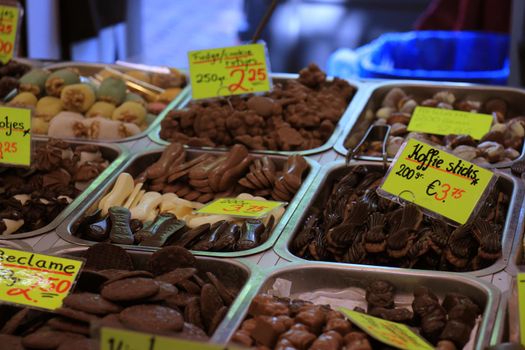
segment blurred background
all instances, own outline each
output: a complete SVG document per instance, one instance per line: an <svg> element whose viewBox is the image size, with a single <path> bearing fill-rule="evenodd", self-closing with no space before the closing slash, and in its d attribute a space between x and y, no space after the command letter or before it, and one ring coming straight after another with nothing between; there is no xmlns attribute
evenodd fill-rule
<svg viewBox="0 0 525 350"><path fill-rule="evenodd" d="M521 66L523 47L522 42L525 1L519 0L281 0L261 37L268 45L272 72L296 72L310 62L314 62L332 74L349 77L389 78L393 77L464 81L499 84L523 85ZM22 37L21 53L30 58L103 62L119 60L183 68L187 66L187 51L234 45L249 41L271 0L201 0L197 2L188 0L25 0L25 32ZM449 31L431 33L424 36L414 30ZM394 34L401 32L409 32L410 36Z"/></svg>

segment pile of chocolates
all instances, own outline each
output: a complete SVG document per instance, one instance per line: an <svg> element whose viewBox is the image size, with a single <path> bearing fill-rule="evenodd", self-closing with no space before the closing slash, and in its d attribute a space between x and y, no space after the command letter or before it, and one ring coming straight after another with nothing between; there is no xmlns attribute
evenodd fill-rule
<svg viewBox="0 0 525 350"><path fill-rule="evenodd" d="M233 96L226 99L214 99L191 102L185 109L171 111L161 123L160 137L165 140L180 142L191 146L202 147L231 146L235 144L242 144L253 150L277 150L282 151L305 150L321 146L331 135L353 96L356 90L345 81L337 78L332 81L326 81L326 75L316 65L312 64L300 71L298 80L285 80L274 84L272 91L261 96Z"/></svg>
<svg viewBox="0 0 525 350"><path fill-rule="evenodd" d="M0 167L0 234L7 235L35 230L45 226L57 217L64 208L70 203L109 165L109 161L103 157L99 147L94 145L75 145L56 139L50 139L48 142L34 143L33 152L34 152L33 161L30 168Z"/></svg>
<svg viewBox="0 0 525 350"><path fill-rule="evenodd" d="M268 294L260 294L254 298L249 308L248 317L234 335L232 341L248 347L255 346L259 349L310 349L329 350L350 349L361 350L384 349L387 346L370 337L355 326L340 312L334 310L328 305L317 305L305 300L276 297ZM479 306L468 297L458 293L448 293L442 301L426 287L422 286L415 287L411 311L407 308L398 308L395 303L396 287L386 281L373 281L366 288L367 311L358 308L354 310L380 318L409 325L427 340L441 350L451 350L462 349L469 339L480 312Z"/></svg>
<svg viewBox="0 0 525 350"><path fill-rule="evenodd" d="M444 146L455 155L464 159L481 165L494 163L511 161L519 157L525 135L525 117L513 114L505 100L498 98L488 99L484 101L466 99L460 100L450 91L440 91L425 99L417 99L396 86L385 95L380 108L375 111L369 110L365 121L357 125L354 131L345 142L345 146L349 149L355 147L368 128L372 119L374 125L390 125L390 133L386 145L386 152L389 157L394 157L406 138L410 136L429 142ZM490 131L479 140L475 140L469 135L449 135L443 136L426 134L414 132L408 132L407 128L414 110L418 106L428 107L468 112L490 114L494 117ZM365 144L360 151L369 156L380 156L382 151L382 141L372 141Z"/></svg>
<svg viewBox="0 0 525 350"><path fill-rule="evenodd" d="M384 170L359 165L349 169L346 175L336 180L331 189L330 195L309 210L308 216L291 243L290 248L295 255L306 259L361 264L462 272L477 270L492 265L502 254L501 238L509 202L509 197L496 186L485 201L484 205L475 218L464 225L455 227L441 220L428 217L414 204L408 204L401 206L395 202L379 196L377 190L383 178Z"/></svg>
<svg viewBox="0 0 525 350"><path fill-rule="evenodd" d="M229 307L238 293L238 287L224 284L224 278L197 268L197 262L191 253L180 247L165 248L151 255L145 266L134 266L130 256L121 248L107 244L98 244L85 251L86 265L81 272L73 293L65 298L63 306L53 312L46 312L6 305L0 306L0 343L4 349L96 349L100 340L90 338L90 328L111 327L194 340L207 341L224 317Z"/></svg>
<svg viewBox="0 0 525 350"><path fill-rule="evenodd" d="M19 81L17 80L31 69L31 67L23 63L18 62L14 60L11 60L5 64L0 64L0 97L3 98L4 97L19 86Z"/></svg>

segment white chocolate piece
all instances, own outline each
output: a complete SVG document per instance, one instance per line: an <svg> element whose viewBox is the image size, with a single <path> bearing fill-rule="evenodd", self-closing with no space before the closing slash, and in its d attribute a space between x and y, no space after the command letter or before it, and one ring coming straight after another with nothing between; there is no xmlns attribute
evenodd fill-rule
<svg viewBox="0 0 525 350"><path fill-rule="evenodd" d="M73 200L73 199L68 196L62 195L60 196L58 196L57 199L65 199L69 205Z"/></svg>
<svg viewBox="0 0 525 350"><path fill-rule="evenodd" d="M137 184L136 184L131 194L128 198L126 202L123 207L130 209L132 205L142 188L143 184L144 183L139 183Z"/></svg>
<svg viewBox="0 0 525 350"><path fill-rule="evenodd" d="M150 221L155 219L157 207L160 205L162 199L162 195L158 192L151 191L144 194L138 204L130 210L132 219L137 219L143 221Z"/></svg>
<svg viewBox="0 0 525 350"><path fill-rule="evenodd" d="M246 193L242 193L240 194L235 198L241 199L250 200L254 199L254 196L250 195L252 194Z"/></svg>
<svg viewBox="0 0 525 350"><path fill-rule="evenodd" d="M62 159L72 159L74 155L73 151L69 148L65 149L62 149Z"/></svg>
<svg viewBox="0 0 525 350"><path fill-rule="evenodd" d="M51 202L49 201L48 200L44 198L40 198L39 201L43 204L47 205Z"/></svg>
<svg viewBox="0 0 525 350"><path fill-rule="evenodd" d="M100 160L102 157L101 153L98 151L96 152L80 152L80 158L78 164L81 165L86 163L89 162Z"/></svg>
<svg viewBox="0 0 525 350"><path fill-rule="evenodd" d="M279 222L285 211L285 207L283 205L282 207L276 208L265 217L263 219L264 224L267 225L268 222L271 216L273 215L275 219L275 225Z"/></svg>
<svg viewBox="0 0 525 350"><path fill-rule="evenodd" d="M2 219L5 225L6 225L6 230L0 234L4 235L8 235L11 234L15 232L21 227L24 225L24 221L23 219L19 220L3 219Z"/></svg>
<svg viewBox="0 0 525 350"><path fill-rule="evenodd" d="M26 194L18 194L13 196L16 200L20 201L22 205L26 205L25 204L31 197L30 195Z"/></svg>
<svg viewBox="0 0 525 350"><path fill-rule="evenodd" d="M131 204L129 209L136 207L146 192L145 190L140 190L136 197L134 199L132 203Z"/></svg>
<svg viewBox="0 0 525 350"><path fill-rule="evenodd" d="M102 198L99 203L98 208L102 210L101 214L104 216L108 214L109 208L115 206L121 206L126 200L133 191L134 187L134 183L133 178L130 174L126 173L121 173L118 177L111 191Z"/></svg>

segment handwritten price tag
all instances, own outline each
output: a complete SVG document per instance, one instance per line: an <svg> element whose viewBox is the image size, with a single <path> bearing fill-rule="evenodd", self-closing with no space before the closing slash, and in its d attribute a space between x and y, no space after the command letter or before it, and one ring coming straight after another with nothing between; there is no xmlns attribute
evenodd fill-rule
<svg viewBox="0 0 525 350"><path fill-rule="evenodd" d="M416 139L409 139L398 153L395 160L391 165L388 173L380 189L390 194L410 201L428 210L439 214L460 224L466 223L486 190L494 175L491 171L487 170Z"/></svg>
<svg viewBox="0 0 525 350"><path fill-rule="evenodd" d="M267 215L274 210L284 205L284 202L272 201L250 200L231 198L222 198L216 200L196 211L195 213L200 214L223 215L250 218L259 218Z"/></svg>
<svg viewBox="0 0 525 350"><path fill-rule="evenodd" d="M493 116L486 114L482 114L453 110L418 106L414 111L407 129L409 131L421 132L439 135L446 135L450 134L463 135L469 135L478 140L482 138L485 134L489 132L493 121Z"/></svg>
<svg viewBox="0 0 525 350"><path fill-rule="evenodd" d="M271 86L268 74L265 46L261 43L223 48L206 50L192 51L188 53L192 94L193 99L198 99L223 96L269 91Z"/></svg>
<svg viewBox="0 0 525 350"><path fill-rule="evenodd" d="M107 350L171 350L175 349L194 350L242 350L240 347L225 346L214 344L171 338L149 334L118 329L112 328L101 328L101 337L100 350Z"/></svg>
<svg viewBox="0 0 525 350"><path fill-rule="evenodd" d="M17 33L19 20L20 12L19 8L14 6L0 6L0 61L4 64L11 60L13 56L17 37Z"/></svg>
<svg viewBox="0 0 525 350"><path fill-rule="evenodd" d="M83 264L82 261L4 248L0 248L0 300L4 302L26 305L32 307L54 310L62 305L62 301L69 293Z"/></svg>
<svg viewBox="0 0 525 350"><path fill-rule="evenodd" d="M31 111L27 109L0 107L0 163L29 166L31 162L31 135L30 131L31 125Z"/></svg>
<svg viewBox="0 0 525 350"><path fill-rule="evenodd" d="M372 337L384 343L399 349L408 350L431 350L435 348L428 343L428 342L415 333L406 325L385 320L341 307L339 310L345 314L350 319L352 323L356 324L360 329L368 334Z"/></svg>

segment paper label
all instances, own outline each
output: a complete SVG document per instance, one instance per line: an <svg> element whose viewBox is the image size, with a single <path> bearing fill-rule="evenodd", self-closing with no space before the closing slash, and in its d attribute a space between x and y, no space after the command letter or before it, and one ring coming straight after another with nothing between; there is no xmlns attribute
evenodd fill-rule
<svg viewBox="0 0 525 350"><path fill-rule="evenodd" d="M467 112L461 111L418 106L415 109L410 120L407 130L411 132L413 131L439 135L447 135L451 134L462 135L469 135L479 141L485 134L489 132L493 121L492 115Z"/></svg>
<svg viewBox="0 0 525 350"><path fill-rule="evenodd" d="M286 204L285 202L256 200L249 200L234 198L220 198L194 212L200 214L223 215L240 217L251 218L259 218L267 215L274 210Z"/></svg>
<svg viewBox="0 0 525 350"><path fill-rule="evenodd" d="M62 305L62 301L69 293L83 264L83 261L16 250L5 248L0 248L0 301L5 302L25 305L30 307L41 308L49 310L54 310Z"/></svg>
<svg viewBox="0 0 525 350"><path fill-rule="evenodd" d="M518 298L519 320L520 338L521 344L525 346L525 273L517 273L517 286Z"/></svg>
<svg viewBox="0 0 525 350"><path fill-rule="evenodd" d="M409 139L400 150L390 168L380 189L393 195L414 203L428 210L441 215L460 224L465 224L489 185L494 174L490 171L471 163L416 139Z"/></svg>
<svg viewBox="0 0 525 350"><path fill-rule="evenodd" d="M161 336L113 328L101 328L101 337L100 350L187 350L220 350L229 349L234 350L243 348L237 347L233 347L201 342L192 341Z"/></svg>
<svg viewBox="0 0 525 350"><path fill-rule="evenodd" d="M0 61L5 64L12 59L14 52L17 34L20 13L18 8L14 6L0 6Z"/></svg>
<svg viewBox="0 0 525 350"><path fill-rule="evenodd" d="M31 162L31 111L27 109L4 107L0 107L0 163L10 164L15 165L30 166Z"/></svg>
<svg viewBox="0 0 525 350"><path fill-rule="evenodd" d="M268 66L266 58L266 53L264 44L250 44L223 48L193 51L188 52L192 93L193 99L198 99L269 91L271 87L268 71Z"/></svg>
<svg viewBox="0 0 525 350"><path fill-rule="evenodd" d="M427 341L417 334L412 331L408 326L398 323L385 320L341 307L340 310L342 312L349 318L351 322L358 326L360 329L381 342L399 349L408 350L431 350L435 348L427 342Z"/></svg>

